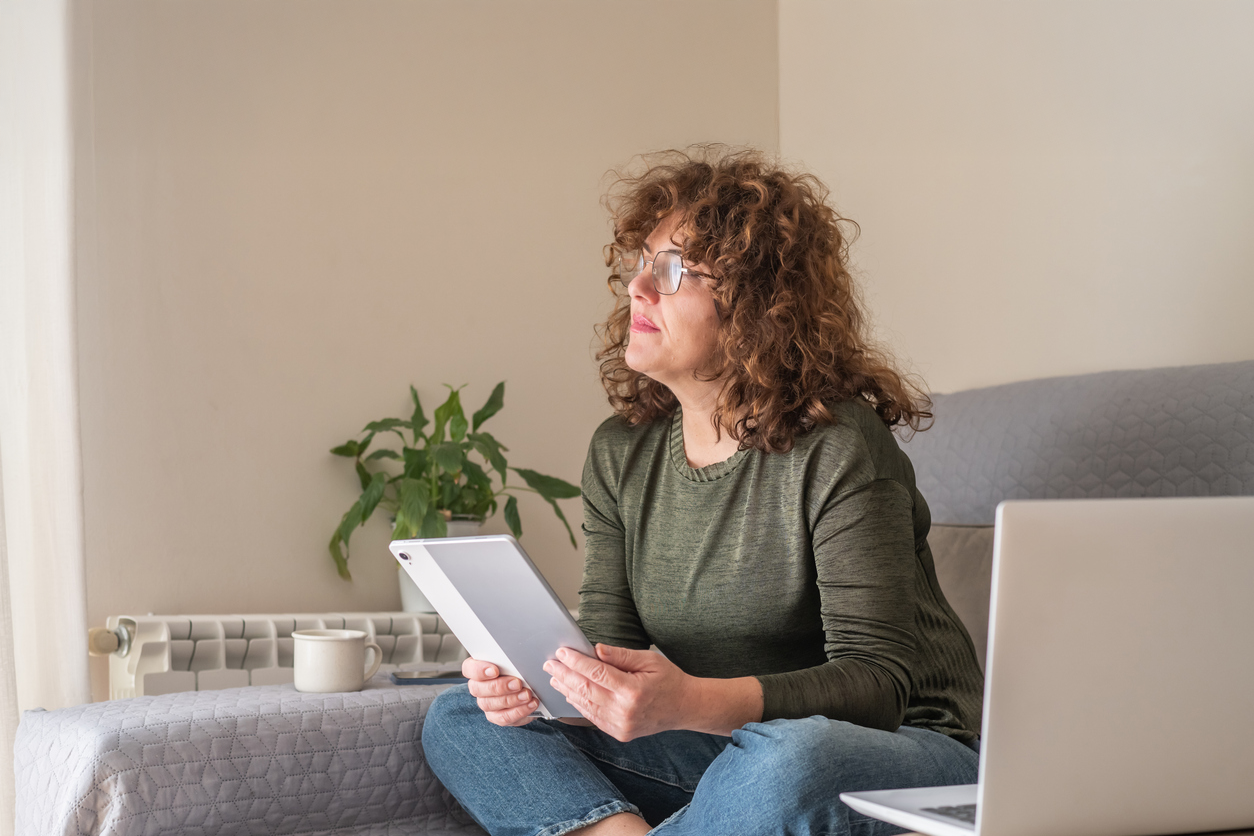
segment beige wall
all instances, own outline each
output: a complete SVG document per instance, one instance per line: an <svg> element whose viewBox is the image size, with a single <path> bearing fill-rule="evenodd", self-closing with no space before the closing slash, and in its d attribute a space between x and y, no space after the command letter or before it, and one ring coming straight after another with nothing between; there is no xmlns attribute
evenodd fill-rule
<svg viewBox="0 0 1254 836"><path fill-rule="evenodd" d="M604 172L640 151L712 139L775 148L777 136L777 8L763 0L450 2L402 0L111 0L79 5L87 34L75 53L85 66L78 131L79 317L89 621L124 612L316 611L394 608L399 600L383 522L372 522L354 538L353 583L339 581L324 546L355 493L351 466L327 453L368 421L405 410L411 381L434 408L446 383L469 384L464 396L477 409L498 380L507 380L506 409L487 426L511 447L511 462L578 482L588 438L607 411L591 357L592 324L607 310L601 253L608 229L599 201ZM524 543L565 601L575 604L581 558L546 505L523 499ZM580 504L567 500L565 513L578 526Z"/></svg>
<svg viewBox="0 0 1254 836"><path fill-rule="evenodd" d="M395 0L79 0L76 27L79 359L90 623L117 613L387 609L398 603L383 523L372 523L355 537L354 583L339 581L324 548L331 527L354 498L348 463L325 453L368 420L404 410L411 381L434 407L444 383L469 383L466 398L476 408L497 380L507 379L507 407L491 424L517 463L578 481L587 438L606 411L591 358L592 325L606 309L599 252L608 232L599 203L603 172L643 150L711 139L777 148L830 183L836 204L864 227L855 253L881 333L939 391L1059 373L1254 358L1254 236L1254 84L1254 9L1245 3L822 2L765 0L446 2ZM546 505L523 500L524 542L568 603L575 603L580 559Z"/></svg>
<svg viewBox="0 0 1254 836"><path fill-rule="evenodd" d="M936 391L1096 370L1254 359L1254 87L1254 5L1247 2L1089 2L931 2L927 0L780 0L780 143L783 154L812 168L832 186L836 206L863 226L856 256L881 333Z"/></svg>

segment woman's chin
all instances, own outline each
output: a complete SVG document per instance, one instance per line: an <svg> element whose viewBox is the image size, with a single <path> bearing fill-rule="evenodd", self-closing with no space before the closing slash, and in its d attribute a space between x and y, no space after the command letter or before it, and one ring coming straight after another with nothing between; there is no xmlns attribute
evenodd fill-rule
<svg viewBox="0 0 1254 836"><path fill-rule="evenodd" d="M647 375L649 366L647 353L633 343L629 343L623 357L625 364L632 370L638 373Z"/></svg>

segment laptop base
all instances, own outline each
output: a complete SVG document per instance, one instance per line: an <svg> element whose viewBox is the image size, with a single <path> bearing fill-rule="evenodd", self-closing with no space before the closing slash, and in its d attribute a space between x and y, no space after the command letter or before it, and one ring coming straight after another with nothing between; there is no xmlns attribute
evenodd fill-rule
<svg viewBox="0 0 1254 836"><path fill-rule="evenodd" d="M975 831L975 825L925 810L929 808L972 804L976 803L978 784L846 793L840 793L840 800L859 813L930 836L971 836Z"/></svg>

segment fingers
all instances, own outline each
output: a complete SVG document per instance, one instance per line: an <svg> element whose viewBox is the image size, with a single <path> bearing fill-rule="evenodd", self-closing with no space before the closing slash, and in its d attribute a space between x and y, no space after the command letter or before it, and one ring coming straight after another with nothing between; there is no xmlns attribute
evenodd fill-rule
<svg viewBox="0 0 1254 836"><path fill-rule="evenodd" d="M621 741L627 741L666 727L654 729L658 715L655 703L659 693L665 692L674 675L681 672L657 653L598 645L596 649L597 659L566 649L556 652L557 659L546 662L544 669L550 674L552 686L563 695L572 706L604 732Z"/></svg>
<svg viewBox="0 0 1254 836"><path fill-rule="evenodd" d="M557 670L563 666L583 678L597 684L612 688L616 685L620 684L626 679L614 665L590 657L567 648L561 648L556 653L557 659L561 664ZM573 683L569 677L557 677ZM554 675L547 664L544 669Z"/></svg>
<svg viewBox="0 0 1254 836"><path fill-rule="evenodd" d="M462 675L471 680L488 680L498 677L499 672L494 664L472 658L468 658L462 662Z"/></svg>
<svg viewBox="0 0 1254 836"><path fill-rule="evenodd" d="M614 702L612 679L625 676L611 666L564 648L557 652L558 659L545 662L544 669L551 677L551 684L574 707L585 717L600 727L605 706Z"/></svg>
<svg viewBox="0 0 1254 836"><path fill-rule="evenodd" d="M596 647L597 656L602 661L622 671L637 671L652 667L656 654L650 651L635 650L598 643Z"/></svg>
<svg viewBox="0 0 1254 836"><path fill-rule="evenodd" d="M523 682L518 678L510 676L499 676L493 679L483 680L470 680L468 684L472 695L478 697L510 697L512 701L517 701L512 699L521 693L526 692Z"/></svg>
<svg viewBox="0 0 1254 836"><path fill-rule="evenodd" d="M528 722L526 718L538 708L538 701L533 693L516 677L501 675L496 665L473 659L463 661L462 672L469 680L468 688L489 720L498 725L518 725Z"/></svg>
<svg viewBox="0 0 1254 836"><path fill-rule="evenodd" d="M527 689L518 689L520 690L500 695L475 695L480 708L485 711L496 711L511 710L519 706L531 703L535 700L535 695Z"/></svg>
<svg viewBox="0 0 1254 836"><path fill-rule="evenodd" d="M527 724L532 720L531 716L538 707L538 702L533 699L530 703L501 711L485 711L485 716L488 721L499 726L518 726Z"/></svg>
<svg viewBox="0 0 1254 836"><path fill-rule="evenodd" d="M496 665L478 660L468 659L463 662L462 669L463 676L468 677L471 694L477 697L501 696L522 691L522 681L515 677L501 675Z"/></svg>

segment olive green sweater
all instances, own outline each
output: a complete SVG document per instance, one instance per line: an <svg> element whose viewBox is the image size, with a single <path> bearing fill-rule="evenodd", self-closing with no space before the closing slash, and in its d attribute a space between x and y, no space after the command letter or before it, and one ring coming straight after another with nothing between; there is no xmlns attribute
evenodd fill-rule
<svg viewBox="0 0 1254 836"><path fill-rule="evenodd" d="M982 679L972 641L939 589L928 544L929 509L915 487L913 468L893 436L863 400L832 406L837 423L799 435L792 451L778 455L743 449L724 462L695 470L686 464L680 415L634 428L618 417L605 421L593 435L582 479L587 557L580 600L580 625L591 641L638 649L654 645L685 672L702 677L757 676L764 692L764 720L818 715L890 731L903 724L929 728L967 742L980 731Z"/></svg>

